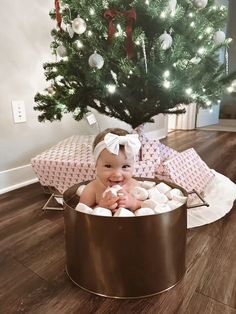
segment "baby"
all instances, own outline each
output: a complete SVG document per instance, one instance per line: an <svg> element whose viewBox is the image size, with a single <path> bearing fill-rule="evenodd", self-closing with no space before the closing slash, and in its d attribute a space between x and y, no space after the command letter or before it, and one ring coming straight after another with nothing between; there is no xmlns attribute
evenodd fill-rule
<svg viewBox="0 0 236 314"><path fill-rule="evenodd" d="M134 169L134 163L135 157L138 153L141 145L137 134L130 134L122 129L117 128L113 129L107 129L96 136L93 146L93 150L96 167L96 179L90 182L84 189L80 198L80 203L84 203L88 206L93 208L97 206L109 209L114 212L120 207L129 209L129 210L134 211L141 207L141 201L136 199L130 192L134 187L141 185L138 181L132 178ZM117 185L121 186L121 188L116 195L107 189Z"/></svg>

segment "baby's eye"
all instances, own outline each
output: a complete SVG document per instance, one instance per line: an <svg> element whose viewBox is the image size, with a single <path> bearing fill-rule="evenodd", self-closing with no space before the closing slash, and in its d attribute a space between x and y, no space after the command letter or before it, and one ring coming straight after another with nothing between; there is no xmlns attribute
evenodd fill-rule
<svg viewBox="0 0 236 314"><path fill-rule="evenodd" d="M111 165L107 164L105 164L105 168L111 168Z"/></svg>
<svg viewBox="0 0 236 314"><path fill-rule="evenodd" d="M128 164L122 166L123 169L127 169L130 168L130 165Z"/></svg>

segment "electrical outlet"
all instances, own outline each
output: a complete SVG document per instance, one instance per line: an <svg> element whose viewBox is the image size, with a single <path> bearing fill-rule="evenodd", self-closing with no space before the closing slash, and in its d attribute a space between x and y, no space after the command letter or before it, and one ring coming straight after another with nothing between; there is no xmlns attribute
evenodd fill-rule
<svg viewBox="0 0 236 314"><path fill-rule="evenodd" d="M86 118L89 124L91 125L96 123L97 121L95 115L92 113L88 113L86 116Z"/></svg>
<svg viewBox="0 0 236 314"><path fill-rule="evenodd" d="M24 101L18 100L12 100L12 106L13 118L15 123L19 123L26 122L26 118L25 107Z"/></svg>

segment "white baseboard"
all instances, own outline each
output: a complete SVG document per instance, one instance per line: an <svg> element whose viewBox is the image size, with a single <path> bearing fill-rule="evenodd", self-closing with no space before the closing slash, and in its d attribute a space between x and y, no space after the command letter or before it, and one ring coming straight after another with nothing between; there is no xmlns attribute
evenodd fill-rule
<svg viewBox="0 0 236 314"><path fill-rule="evenodd" d="M0 172L0 194L2 194L19 188L25 186L38 182L38 180L30 164L29 164L27 165L26 165L15 168L10 169L3 171Z"/></svg>

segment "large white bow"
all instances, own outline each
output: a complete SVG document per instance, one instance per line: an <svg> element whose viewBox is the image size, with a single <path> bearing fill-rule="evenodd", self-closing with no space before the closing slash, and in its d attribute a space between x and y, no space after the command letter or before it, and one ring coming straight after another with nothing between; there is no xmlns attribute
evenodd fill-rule
<svg viewBox="0 0 236 314"><path fill-rule="evenodd" d="M120 147L120 145L124 145L125 153L127 157L128 158L132 158L139 152L141 145L140 140L139 142L138 134L128 134L124 136L120 136L112 133L107 133L104 138L104 140L98 143L94 150L94 158L96 163L97 159L102 151L102 150L106 149L113 154L118 155Z"/></svg>
<svg viewBox="0 0 236 314"><path fill-rule="evenodd" d="M132 157L136 155L139 151L141 144L138 137L138 134L128 134L124 136L120 136L112 133L107 133L104 138L104 142L105 144L107 149L112 153L116 155L118 155L120 147L120 145L124 145L126 157Z"/></svg>

